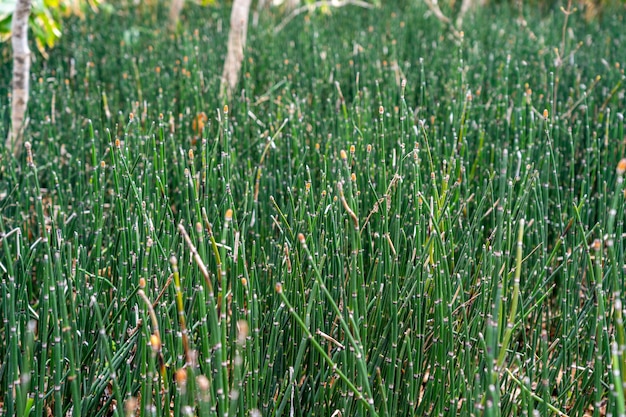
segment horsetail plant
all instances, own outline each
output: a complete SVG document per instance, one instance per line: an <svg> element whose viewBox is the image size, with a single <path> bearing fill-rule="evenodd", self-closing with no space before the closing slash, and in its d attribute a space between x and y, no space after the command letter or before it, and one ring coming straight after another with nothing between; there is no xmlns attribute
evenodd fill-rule
<svg viewBox="0 0 626 417"><path fill-rule="evenodd" d="M46 61L34 59L23 154L3 151L0 173L0 415L244 416L593 415L623 415L626 368L623 293L625 276L624 229L624 77L626 36L620 13L606 13L600 25L586 23L579 13L549 13L492 4L465 16L463 37L448 37L423 3L388 3L375 10L338 10L331 15L298 13L276 36L272 28L280 14L259 15L259 29L249 33L239 88L226 103L219 101L220 79L209 69L221 67L229 12L223 5L201 10L193 3L184 8L179 32L163 36L167 18L154 4L106 11L66 22L67 33ZM9 84L0 84L0 108L9 108ZM0 72L10 78L9 65L0 65ZM8 127L0 123L0 134L9 135ZM557 47L560 61L549 58Z"/></svg>

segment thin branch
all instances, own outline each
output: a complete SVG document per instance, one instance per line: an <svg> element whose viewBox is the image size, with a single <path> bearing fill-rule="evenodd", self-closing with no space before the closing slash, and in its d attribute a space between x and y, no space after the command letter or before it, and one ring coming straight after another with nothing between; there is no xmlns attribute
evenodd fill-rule
<svg viewBox="0 0 626 417"><path fill-rule="evenodd" d="M601 79L601 77L597 76L594 80L588 90L584 91L580 98L562 115L561 116L562 119L569 119L578 106L585 100L588 98L588 94L596 87L598 83Z"/></svg>
<svg viewBox="0 0 626 417"><path fill-rule="evenodd" d="M462 37L461 32L459 32L452 21L443 13L438 5L437 0L424 0L429 9L440 22L447 26L454 36L459 39Z"/></svg>
<svg viewBox="0 0 626 417"><path fill-rule="evenodd" d="M561 6L561 11L565 15L562 29L562 33L561 46L558 52L558 56L560 62L564 56L565 52L566 40L566 35L569 16L578 10L574 7L572 10L572 0L568 0L567 10Z"/></svg>
<svg viewBox="0 0 626 417"><path fill-rule="evenodd" d="M293 10L280 24L275 27L274 33L278 33L297 16L305 12L312 12L319 8L324 7L330 6L338 8L350 5L371 9L375 7L371 4L364 1L358 0L334 0L329 3L328 1L318 1L314 3L303 6Z"/></svg>
<svg viewBox="0 0 626 417"><path fill-rule="evenodd" d="M473 0L463 0L461 6L461 8L455 22L457 28L461 28L462 26L463 20L467 12L471 9L473 4Z"/></svg>

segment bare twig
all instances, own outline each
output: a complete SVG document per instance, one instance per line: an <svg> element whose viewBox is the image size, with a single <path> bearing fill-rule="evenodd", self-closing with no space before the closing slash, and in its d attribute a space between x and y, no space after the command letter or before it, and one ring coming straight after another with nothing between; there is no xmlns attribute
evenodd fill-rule
<svg viewBox="0 0 626 417"><path fill-rule="evenodd" d="M563 119L569 119L572 115L575 110L588 96L588 92L591 92L597 85L601 78L599 75L593 82L587 91L583 92L583 93L579 99L560 117Z"/></svg>
<svg viewBox="0 0 626 417"><path fill-rule="evenodd" d="M316 334L335 345L335 346L341 350L345 350L345 346L339 342L334 338L318 329L317 331L316 329Z"/></svg>
<svg viewBox="0 0 626 417"><path fill-rule="evenodd" d="M358 232L359 230L359 221L357 216L353 210L351 209L346 200L343 191L343 186L341 182L337 182L337 188L339 193L339 197L342 204L342 205L352 220L355 228Z"/></svg>
<svg viewBox="0 0 626 417"><path fill-rule="evenodd" d="M566 37L567 28L569 16L578 10L574 7L572 10L572 0L568 0L567 10L561 6L561 11L565 15L562 29L562 33L561 46L558 52L559 63L561 63L564 56Z"/></svg>
<svg viewBox="0 0 626 417"><path fill-rule="evenodd" d="M192 254L193 258L195 262L199 268L205 280L207 287L212 294L213 292L213 288L208 270L205 264L199 254L195 246L191 240L183 225L184 224L179 224L178 229L188 246Z"/></svg>
<svg viewBox="0 0 626 417"><path fill-rule="evenodd" d="M313 12L318 8L330 6L337 8L352 5L360 7L370 9L375 7L367 2L359 0L333 0L329 3L328 1L318 1L314 3L303 6L293 10L280 24L275 27L274 33L278 33L297 16L305 12Z"/></svg>
<svg viewBox="0 0 626 417"><path fill-rule="evenodd" d="M621 90L620 89L625 78L623 77L622 79L618 81L616 85L613 87L608 95L605 100L600 107L600 112L603 113L608 105L609 103L617 92Z"/></svg>
<svg viewBox="0 0 626 417"><path fill-rule="evenodd" d="M565 51L566 45L566 38L569 16L577 11L577 9L572 7L572 0L568 0L567 9L561 7L561 11L565 15L563 24L562 29L562 36L560 48L555 48L556 59L555 64L556 70L554 86L553 91L553 110L551 115L551 119L554 120L554 115L556 112L555 104L557 101L558 90L560 78L559 75L560 68L563 63L563 59L566 55Z"/></svg>
<svg viewBox="0 0 626 417"><path fill-rule="evenodd" d="M459 39L462 37L462 32L460 32L450 18L445 15L440 8L436 0L424 0L429 9L438 20L445 25L446 25L453 35L455 37Z"/></svg>
<svg viewBox="0 0 626 417"><path fill-rule="evenodd" d="M455 24L457 28L461 28L463 23L463 20L466 14L471 8L474 2L473 0L463 0L461 6L461 8L457 17L455 21Z"/></svg>

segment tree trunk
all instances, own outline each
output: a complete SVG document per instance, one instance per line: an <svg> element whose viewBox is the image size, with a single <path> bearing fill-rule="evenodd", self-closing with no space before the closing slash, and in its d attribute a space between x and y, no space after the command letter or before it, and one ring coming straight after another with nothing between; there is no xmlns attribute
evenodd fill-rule
<svg viewBox="0 0 626 417"><path fill-rule="evenodd" d="M238 81L244 55L244 49L246 41L249 10L251 4L251 0L234 0L231 15L227 54L224 65L220 90L220 95L222 98L226 97L230 100Z"/></svg>
<svg viewBox="0 0 626 417"><path fill-rule="evenodd" d="M27 107L29 95L30 59L30 50L28 44L28 23L31 7L31 0L17 0L16 7L12 19L12 40L13 62L11 113L11 127L6 142L6 147L12 151L15 156L19 153L23 140L23 136L25 125L25 115Z"/></svg>
<svg viewBox="0 0 626 417"><path fill-rule="evenodd" d="M172 0L169 11L169 28L172 32L176 31L178 24L181 12L184 5L184 0Z"/></svg>
<svg viewBox="0 0 626 417"><path fill-rule="evenodd" d="M287 12L291 12L296 9L300 6L301 2L300 0L288 0L286 1L285 2L285 8Z"/></svg>
<svg viewBox="0 0 626 417"><path fill-rule="evenodd" d="M259 16L262 10L263 10L268 7L267 6L268 0L258 0L257 3L255 11L253 13L253 24L252 22L253 27L257 27L258 25Z"/></svg>

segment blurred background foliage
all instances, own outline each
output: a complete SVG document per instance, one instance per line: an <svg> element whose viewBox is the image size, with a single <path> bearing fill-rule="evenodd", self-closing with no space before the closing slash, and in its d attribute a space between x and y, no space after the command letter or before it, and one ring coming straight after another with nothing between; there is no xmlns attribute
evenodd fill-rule
<svg viewBox="0 0 626 417"><path fill-rule="evenodd" d="M103 0L33 0L30 19L30 25L35 43L39 52L46 58L46 50L53 47L62 34L62 19L72 15L77 16L82 18L87 9L97 10L103 6ZM16 0L0 0L0 40L4 42L10 38L12 17L15 8Z"/></svg>
<svg viewBox="0 0 626 417"><path fill-rule="evenodd" d="M47 50L54 47L56 42L62 35L62 23L63 19L71 16L84 17L84 13L88 10L110 13L122 12L131 8L152 8L158 0L135 0L131 1L121 0L33 0L30 21L30 26L35 45L42 57L47 58ZM626 0L578 0L572 5L589 21L597 20L602 18L603 13L613 11L616 7L622 9L626 6ZM472 0L472 8L476 9L494 4L510 3L521 10L525 7L538 8L541 13L549 13L567 6L563 0ZM12 14L17 0L0 0L0 42L5 42L10 39ZM286 13L302 5L320 3L314 0L257 0L253 6L257 11L262 8L272 7ZM445 0L438 3L445 15L454 16L461 7L462 0ZM207 6L217 3L232 3L232 0L194 0L195 3ZM318 9L327 12L343 0L328 0L328 7L322 7ZM401 3L424 0L386 0ZM3 58L7 57L9 49L3 48ZM377 5L378 1L369 1Z"/></svg>

